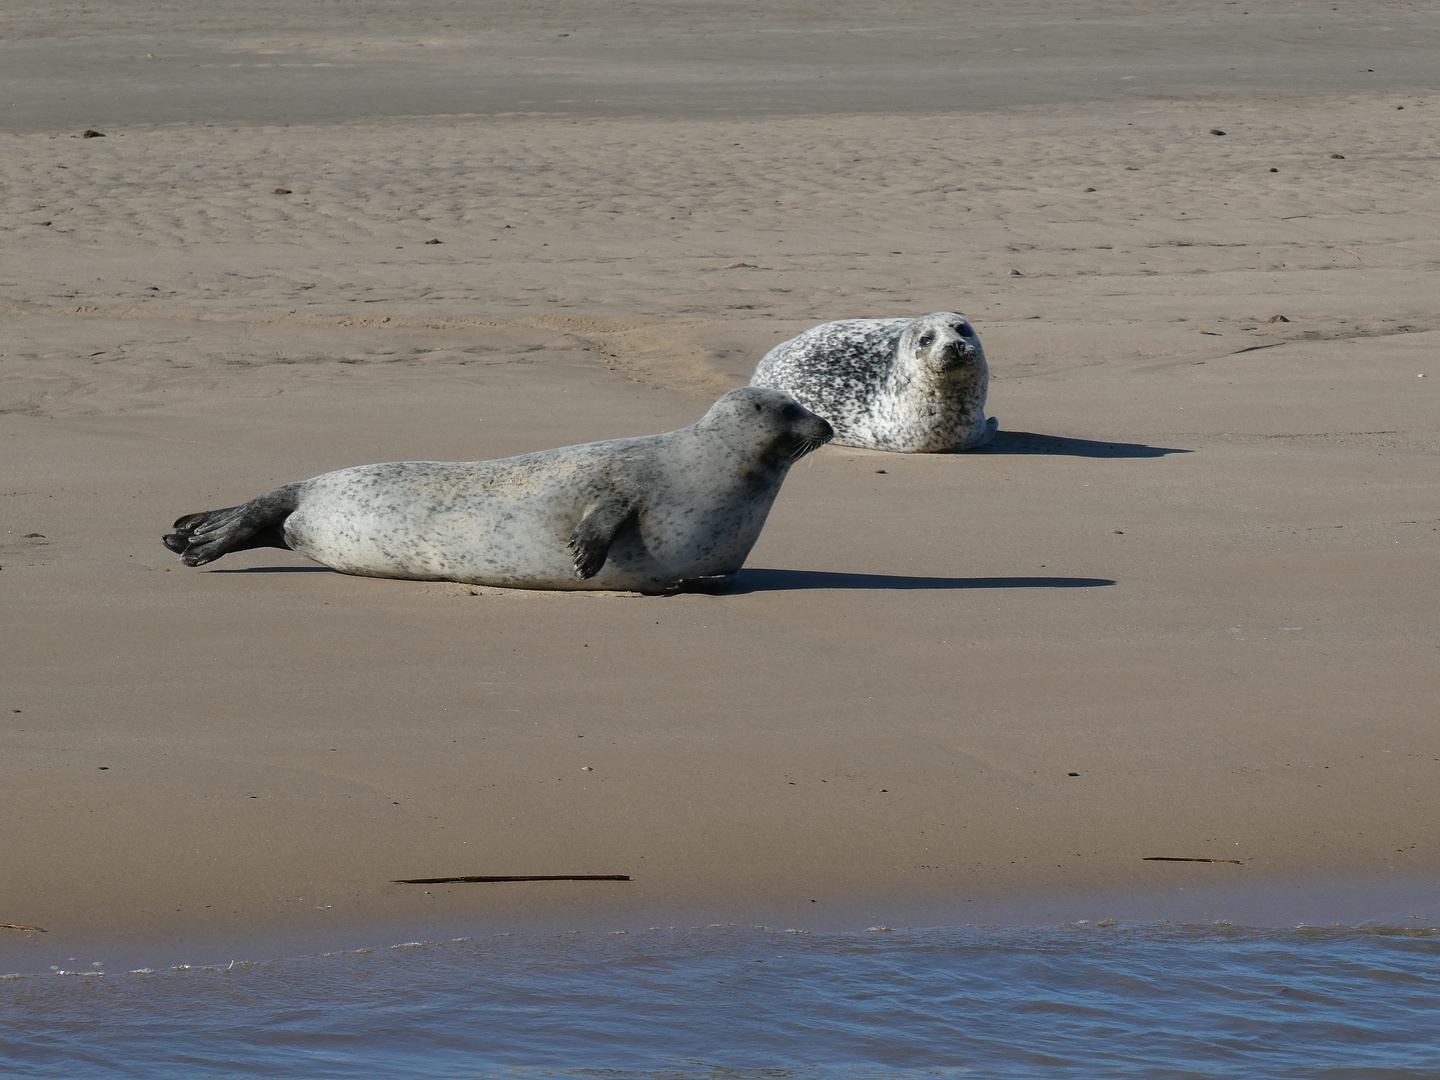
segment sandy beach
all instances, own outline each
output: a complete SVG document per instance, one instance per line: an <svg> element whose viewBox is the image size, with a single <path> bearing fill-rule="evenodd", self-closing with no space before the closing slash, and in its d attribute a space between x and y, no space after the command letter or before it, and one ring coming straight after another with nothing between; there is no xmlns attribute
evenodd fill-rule
<svg viewBox="0 0 1440 1080"><path fill-rule="evenodd" d="M917 912L964 922L966 906L1068 894L1398 883L1440 876L1439 578L1440 14L1425 5L1103 3L954 5L429 4L423 20L396 4L339 27L328 4L243 5L216 14L152 0L100 6L7 3L0 19L0 922L46 928L46 937L0 929L0 954L76 942L287 934L324 942L378 926L511 921L628 925L674 917L830 926ZM237 503L281 483L368 461L481 459L691 424L771 346L817 322L964 311L986 344L1000 436L979 453L907 456L827 446L792 471L759 543L729 592L659 597L543 593L348 577L271 549L188 570L158 540L179 514ZM405 886L397 877L630 874L631 882Z"/></svg>

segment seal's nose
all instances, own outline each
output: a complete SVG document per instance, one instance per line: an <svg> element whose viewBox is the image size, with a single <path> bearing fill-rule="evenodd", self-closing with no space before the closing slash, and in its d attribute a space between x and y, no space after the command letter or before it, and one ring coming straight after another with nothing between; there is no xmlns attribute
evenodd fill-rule
<svg viewBox="0 0 1440 1080"><path fill-rule="evenodd" d="M835 435L834 427L825 419L817 415L816 418L818 422L818 432L816 437L827 443L833 439Z"/></svg>
<svg viewBox="0 0 1440 1080"><path fill-rule="evenodd" d="M977 358L978 352L974 338L962 338L947 343L935 358L935 367L941 372L950 371L971 363Z"/></svg>

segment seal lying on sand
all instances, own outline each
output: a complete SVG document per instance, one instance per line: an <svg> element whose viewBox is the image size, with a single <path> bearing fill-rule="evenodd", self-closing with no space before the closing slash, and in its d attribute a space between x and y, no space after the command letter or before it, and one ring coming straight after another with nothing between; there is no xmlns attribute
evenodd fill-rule
<svg viewBox="0 0 1440 1080"><path fill-rule="evenodd" d="M669 433L585 444L497 460L470 463L402 462L347 468L277 488L243 505L181 517L163 543L191 566L204 565L232 551L264 546L287 547L344 573L530 588L665 591L688 579L730 575L739 569L756 541L791 464L832 438L831 425L779 391L744 387L727 393L695 424Z"/></svg>
<svg viewBox="0 0 1440 1080"><path fill-rule="evenodd" d="M759 362L750 384L783 390L832 423L838 444L904 452L933 452L970 449L984 445L993 437L999 422L984 415L989 376L985 355L974 329L962 315L942 311L912 319L859 319L824 323L772 348Z"/></svg>

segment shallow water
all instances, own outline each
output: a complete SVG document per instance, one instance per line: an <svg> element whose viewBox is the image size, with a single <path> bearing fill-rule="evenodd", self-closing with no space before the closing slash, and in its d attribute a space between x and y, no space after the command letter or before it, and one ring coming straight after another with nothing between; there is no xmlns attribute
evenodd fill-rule
<svg viewBox="0 0 1440 1080"><path fill-rule="evenodd" d="M1037 929L944 929L818 933L720 926L630 932L497 935L215 967L93 974L95 967L0 979L0 1074L25 1078L438 1077L837 1078L976 1075L990 1077L1440 1077L1440 930L1427 921L1398 926L1277 930L1211 926L1081 924Z"/></svg>

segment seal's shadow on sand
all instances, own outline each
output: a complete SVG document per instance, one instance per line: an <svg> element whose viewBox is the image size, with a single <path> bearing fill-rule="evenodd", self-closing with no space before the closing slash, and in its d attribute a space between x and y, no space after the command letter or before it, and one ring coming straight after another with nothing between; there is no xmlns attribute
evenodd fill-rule
<svg viewBox="0 0 1440 1080"><path fill-rule="evenodd" d="M1149 458L1193 452L1189 449L1157 447L1142 444L1100 441L1047 435L1020 431L1009 431L1001 429L985 446L962 452L979 454L1039 455L1073 456L1093 458Z"/></svg>
<svg viewBox="0 0 1440 1080"><path fill-rule="evenodd" d="M244 574L267 573L325 573L334 574L339 573L328 566L257 566L242 568L216 569L204 571L213 574Z"/></svg>
<svg viewBox="0 0 1440 1080"><path fill-rule="evenodd" d="M1116 583L1111 577L922 577L882 573L841 573L834 570L782 570L744 569L729 579L706 577L683 583L677 593L697 592L728 596L752 592L798 592L803 589L884 589L901 591L936 589L1100 589ZM207 573L337 573L328 566L244 566L231 570L207 570Z"/></svg>
<svg viewBox="0 0 1440 1080"><path fill-rule="evenodd" d="M973 589L1084 588L1108 587L1117 584L1116 580L1102 578L1050 577L937 577L747 568L741 570L726 583L716 582L713 588L697 583L697 588L681 590L736 594L777 591L818 590L969 590Z"/></svg>
<svg viewBox="0 0 1440 1080"><path fill-rule="evenodd" d="M754 568L745 568L729 579L696 579L683 583L676 592L734 595L761 592L815 590L879 590L902 591L931 590L1099 588L1118 584L1114 579L1069 577L936 577ZM338 573L325 566L259 566L206 571L217 574Z"/></svg>

